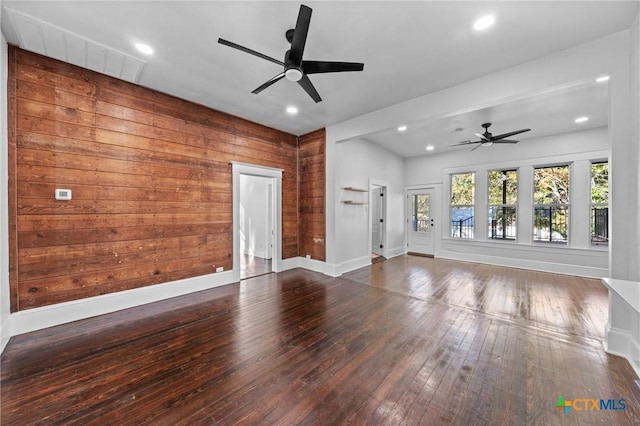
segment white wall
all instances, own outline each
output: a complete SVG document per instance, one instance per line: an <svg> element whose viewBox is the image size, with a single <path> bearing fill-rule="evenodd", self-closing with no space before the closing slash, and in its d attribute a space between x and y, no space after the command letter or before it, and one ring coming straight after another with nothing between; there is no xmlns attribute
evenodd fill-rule
<svg viewBox="0 0 640 426"><path fill-rule="evenodd" d="M270 258L268 238L269 227L268 224L268 198L267 186L270 180L265 178L245 175L241 175L240 180L240 218L241 222L240 227L240 246L244 253L250 255L262 258Z"/></svg>
<svg viewBox="0 0 640 426"><path fill-rule="evenodd" d="M386 216L386 246L384 250L385 255L392 256L403 252L405 243L404 238L404 161L401 157L365 140L361 139L338 144L336 148L336 164L335 171L338 185L336 189L336 208L338 220L336 230L338 241L334 263L341 272L368 264L371 258L371 249L369 243L370 230L368 205L351 205L342 202L349 199L368 201L369 194L344 190L344 187L355 187L369 189L370 181L387 187L386 198L387 207Z"/></svg>
<svg viewBox="0 0 640 426"><path fill-rule="evenodd" d="M430 182L443 182L441 215L443 219L439 239L436 243L436 256L461 260L476 261L493 264L596 277L606 277L608 273L608 253L606 249L590 247L589 233L590 169L591 160L607 159L609 142L607 127L547 137L527 139L516 145L483 147L474 151L467 149L435 155L428 155L406 160L405 179L407 186ZM571 164L570 225L571 232L569 242L566 247L532 242L532 186L533 167L563 162ZM518 205L518 232L517 241L492 241L487 238L487 209L486 172L491 169L517 168L519 180ZM453 239L448 236L449 202L449 174L468 171L476 173L476 185L475 235L473 240Z"/></svg>
<svg viewBox="0 0 640 426"><path fill-rule="evenodd" d="M8 171L7 114L7 43L3 34L0 41L0 132L0 234L2 237L0 239L0 352L3 350L11 335L9 282L8 239Z"/></svg>
<svg viewBox="0 0 640 426"><path fill-rule="evenodd" d="M559 52L446 89L327 127L327 258L330 263L335 253L340 253L341 237L339 190L340 185L335 170L340 160L338 153L339 142L377 131L396 127L401 122L412 122L499 104L527 97L555 87L577 82L587 82L602 74L610 74L610 95L609 146L612 171L610 182L612 205L610 223L614 224L611 229L610 266L609 276L622 279L632 279L638 272L637 262L639 226L636 210L638 177L637 167L638 155L637 140L633 140L631 129L638 124L638 114L631 115L632 101L639 93L630 91L630 79L631 31L626 30L576 47ZM442 181L441 171L425 176L425 180L430 183ZM408 174L408 185L414 183Z"/></svg>
<svg viewBox="0 0 640 426"><path fill-rule="evenodd" d="M633 93L630 114L632 125L630 144L636 147L636 157L635 162L636 166L635 187L636 207L635 211L640 213L640 168L636 165L640 165L640 14L636 19L630 33L631 45L631 52L630 75L631 79L630 86L630 92ZM636 261L640 258L640 223L636 223L636 231L635 244L631 243L636 248L632 255L636 260L633 264L636 269L629 275L636 280L640 280L640 262ZM640 221L640 215L636 213L635 217L636 221Z"/></svg>
<svg viewBox="0 0 640 426"><path fill-rule="evenodd" d="M525 140L513 145L494 145L490 147L482 147L473 151L469 149L460 149L435 155L426 155L406 160L405 179L407 185L414 185L429 182L442 182L443 177L442 170L446 168L452 168L494 163L517 164L523 160L533 160L553 156L585 152L590 152L608 149L608 139L607 128L598 128L589 130L548 137L536 138Z"/></svg>

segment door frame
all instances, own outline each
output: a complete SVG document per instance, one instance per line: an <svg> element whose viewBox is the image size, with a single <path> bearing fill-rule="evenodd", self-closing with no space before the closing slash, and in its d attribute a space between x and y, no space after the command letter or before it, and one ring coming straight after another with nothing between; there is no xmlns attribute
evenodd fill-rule
<svg viewBox="0 0 640 426"><path fill-rule="evenodd" d="M387 223L388 225L387 215L388 182L373 178L369 178L368 217L368 230L367 249L366 253L372 253L372 210L371 208L373 200L373 190L374 186L383 188L384 195L381 207L381 217L384 219L380 230L382 243L383 247L382 252L384 257L389 257L387 251L388 247L387 240Z"/></svg>
<svg viewBox="0 0 640 426"><path fill-rule="evenodd" d="M433 239L433 257L439 255L442 238L441 234L442 230L441 228L444 218L441 205L442 195L442 183L436 183L434 184L426 184L405 186L404 208L405 214L405 249L408 253L409 236L409 232L411 217L411 213L408 208L408 203L411 192L426 190L433 191L433 195L430 199L430 211L435 213L434 226L432 237Z"/></svg>
<svg viewBox="0 0 640 426"><path fill-rule="evenodd" d="M268 178L273 186L271 205L271 212L273 219L273 225L272 272L280 272L282 268L282 183L282 169L233 161L231 162L232 168L233 205L232 210L233 250L232 254L233 260L233 266L232 268L234 281L240 281L241 275L240 244L239 228L240 224L240 175L247 175Z"/></svg>

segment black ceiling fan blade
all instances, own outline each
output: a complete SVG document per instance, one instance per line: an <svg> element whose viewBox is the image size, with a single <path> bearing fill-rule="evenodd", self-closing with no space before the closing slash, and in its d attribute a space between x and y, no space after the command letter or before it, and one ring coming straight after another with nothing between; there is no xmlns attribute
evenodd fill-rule
<svg viewBox="0 0 640 426"><path fill-rule="evenodd" d="M518 134L526 132L532 130L530 129L522 129L516 131L510 132L495 136L492 137L491 140L496 141L502 139Z"/></svg>
<svg viewBox="0 0 640 426"><path fill-rule="evenodd" d="M222 44L227 46L261 58L277 64L283 66L285 66L283 62L276 59L268 56L261 53L245 47L229 41L221 38L219 38L218 43Z"/></svg>
<svg viewBox="0 0 640 426"><path fill-rule="evenodd" d="M514 140L505 139L502 139L498 140L494 140L491 142L496 143L517 143L520 141Z"/></svg>
<svg viewBox="0 0 640 426"><path fill-rule="evenodd" d="M309 79L306 75L302 75L304 76L298 81L298 83L316 103L323 101L313 85Z"/></svg>
<svg viewBox="0 0 640 426"><path fill-rule="evenodd" d="M462 141L462 142L449 146L461 146L477 144L481 144L487 142L485 141L472 141L468 140L466 141Z"/></svg>
<svg viewBox="0 0 640 426"><path fill-rule="evenodd" d="M291 43L291 46L289 58L295 65L300 65L302 61L305 46L311 18L312 9L304 5L301 5L296 25Z"/></svg>
<svg viewBox="0 0 640 426"><path fill-rule="evenodd" d="M364 65L363 63L347 62L319 61L302 61L302 69L305 74L331 73L336 72L340 72L363 71Z"/></svg>
<svg viewBox="0 0 640 426"><path fill-rule="evenodd" d="M278 81L285 77L285 73L283 72L279 74L278 74L254 90L253 89L252 93L257 94L269 87Z"/></svg>

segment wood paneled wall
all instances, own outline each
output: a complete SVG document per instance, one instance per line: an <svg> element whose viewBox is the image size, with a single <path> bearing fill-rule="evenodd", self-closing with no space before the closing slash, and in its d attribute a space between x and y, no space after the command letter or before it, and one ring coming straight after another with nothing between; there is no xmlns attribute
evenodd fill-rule
<svg viewBox="0 0 640 426"><path fill-rule="evenodd" d="M232 179L230 160L283 168L283 259L299 255L298 147L295 136L182 100L9 46L10 254L12 311L21 310L212 273L216 267L232 268ZM55 188L72 189L72 201L55 201Z"/></svg>
<svg viewBox="0 0 640 426"><path fill-rule="evenodd" d="M301 256L311 255L312 259L325 261L326 209L325 201L326 171L326 159L325 155L326 137L326 129L321 129L300 137L298 141L299 151L299 172L300 212L299 223L300 227L299 236L299 252Z"/></svg>

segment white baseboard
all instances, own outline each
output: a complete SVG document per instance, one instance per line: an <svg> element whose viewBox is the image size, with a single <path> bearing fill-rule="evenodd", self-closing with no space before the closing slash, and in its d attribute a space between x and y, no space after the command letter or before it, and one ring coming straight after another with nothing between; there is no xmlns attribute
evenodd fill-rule
<svg viewBox="0 0 640 426"><path fill-rule="evenodd" d="M630 331L611 327L609 323L607 323L603 345L605 352L614 355L621 356L628 360L630 364L633 368L637 376L640 377L640 342L636 341Z"/></svg>
<svg viewBox="0 0 640 426"><path fill-rule="evenodd" d="M11 315L11 335L17 335L87 318L93 317L137 306L208 289L236 282L233 271L226 271L192 278L114 293L37 308L20 311ZM4 339L4 323L3 325L3 341Z"/></svg>
<svg viewBox="0 0 640 426"><path fill-rule="evenodd" d="M603 278L608 276L609 272L607 268L602 268L559 263L536 261L517 258L502 257L449 251L439 251L438 257L446 259L473 262L488 264L492 265L518 268L531 270L592 278Z"/></svg>
<svg viewBox="0 0 640 426"><path fill-rule="evenodd" d="M283 265L282 270L292 269L298 267L321 273L328 276L335 277L341 276L342 274L371 264L371 256L365 256L363 257L354 259L337 264L329 264L329 263L312 259L308 259L305 257L299 257L283 260L282 265Z"/></svg>
<svg viewBox="0 0 640 426"><path fill-rule="evenodd" d="M295 258L282 259L281 265L279 273L280 272L292 269L294 269L300 266L299 263L300 257L293 257Z"/></svg>
<svg viewBox="0 0 640 426"><path fill-rule="evenodd" d="M232 270L223 272L114 293L42 307L17 312L10 315L2 325L0 348L0 353L12 336L101 315L199 291L213 288L239 281L239 271ZM324 262L305 258L298 257L282 260L281 271L301 267L335 277L334 269Z"/></svg>
<svg viewBox="0 0 640 426"><path fill-rule="evenodd" d="M367 266L371 264L371 256L367 255L362 257L349 260L336 265L335 264L335 269L336 275L334 276L338 276L350 271L361 268Z"/></svg>
<svg viewBox="0 0 640 426"><path fill-rule="evenodd" d="M401 246L396 248L388 249L384 249L383 252L383 256L388 259L402 255L406 253L406 246Z"/></svg>
<svg viewBox="0 0 640 426"><path fill-rule="evenodd" d="M609 278L605 278L601 280L608 290L609 311L610 315L605 331L604 348L606 352L626 358L640 378L640 325L640 282Z"/></svg>
<svg viewBox="0 0 640 426"><path fill-rule="evenodd" d="M12 320L11 315L7 315L7 316L4 320L0 326L0 354L3 352L8 342L12 335Z"/></svg>

